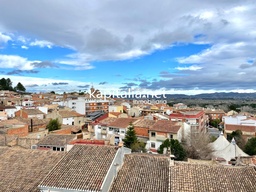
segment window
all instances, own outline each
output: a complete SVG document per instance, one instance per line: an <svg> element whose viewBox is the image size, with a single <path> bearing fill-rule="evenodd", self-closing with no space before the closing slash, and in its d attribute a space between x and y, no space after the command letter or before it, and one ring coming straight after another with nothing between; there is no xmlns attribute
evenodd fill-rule
<svg viewBox="0 0 256 192"><path fill-rule="evenodd" d="M156 136L155 132L151 132L151 137L155 137Z"/></svg>
<svg viewBox="0 0 256 192"><path fill-rule="evenodd" d="M155 148L155 143L153 142L151 142L151 148Z"/></svg>
<svg viewBox="0 0 256 192"><path fill-rule="evenodd" d="M173 139L173 135L171 133L170 138L171 139Z"/></svg>
<svg viewBox="0 0 256 192"><path fill-rule="evenodd" d="M109 127L109 131L113 131L113 128L111 127Z"/></svg>

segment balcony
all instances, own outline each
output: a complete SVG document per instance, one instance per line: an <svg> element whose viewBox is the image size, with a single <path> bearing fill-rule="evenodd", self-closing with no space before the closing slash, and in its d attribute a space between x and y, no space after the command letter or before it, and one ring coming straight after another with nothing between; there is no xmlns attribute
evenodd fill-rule
<svg viewBox="0 0 256 192"><path fill-rule="evenodd" d="M160 135L156 135L156 140L160 141L164 141L168 138L166 136Z"/></svg>

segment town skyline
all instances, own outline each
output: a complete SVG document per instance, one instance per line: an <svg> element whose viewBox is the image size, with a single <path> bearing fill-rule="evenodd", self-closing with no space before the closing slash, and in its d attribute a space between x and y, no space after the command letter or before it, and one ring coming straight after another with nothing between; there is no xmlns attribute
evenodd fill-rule
<svg viewBox="0 0 256 192"><path fill-rule="evenodd" d="M89 90L92 86L100 90L137 90L143 93L153 92L157 94L180 94L193 95L202 93L229 92L250 93L255 92L255 71L256 63L255 58L256 36L254 16L256 4L251 1L242 1L238 0L217 2L193 0L189 2L182 0L177 2L163 1L159 2L153 1L118 1L114 0L105 2L89 1L34 2L30 0L25 0L21 10L19 4L12 1L1 2L0 11L0 78L10 78L14 84L21 82L29 92L47 92L54 91L58 93Z"/></svg>

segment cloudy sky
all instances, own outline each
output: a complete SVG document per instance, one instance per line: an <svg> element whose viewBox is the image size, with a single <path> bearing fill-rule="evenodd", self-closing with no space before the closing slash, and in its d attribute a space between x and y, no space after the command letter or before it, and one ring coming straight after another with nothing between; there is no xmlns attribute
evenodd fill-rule
<svg viewBox="0 0 256 192"><path fill-rule="evenodd" d="M252 0L189 0L181 0L177 1L167 0L99 0L46 0L42 1L28 0L21 1L15 0L0 0L0 78L10 78L15 86L20 81L28 91L37 92L57 91L61 93L65 91L86 91L90 86L103 90L117 89L125 90L129 88L148 92L164 91L168 93L177 93L192 94L223 91L252 92L256 91L256 2Z"/></svg>

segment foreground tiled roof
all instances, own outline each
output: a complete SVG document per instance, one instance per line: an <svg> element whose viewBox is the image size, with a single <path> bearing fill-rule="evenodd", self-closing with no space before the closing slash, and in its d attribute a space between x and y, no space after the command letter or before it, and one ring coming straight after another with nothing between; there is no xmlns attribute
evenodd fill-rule
<svg viewBox="0 0 256 192"><path fill-rule="evenodd" d="M45 137L36 144L39 145L46 145L59 146L63 146L70 142L71 141L76 138L76 135L72 134L73 135L59 135L51 134L53 135L49 135Z"/></svg>
<svg viewBox="0 0 256 192"><path fill-rule="evenodd" d="M181 127L177 122L175 122L167 120L158 120L154 125L150 127L150 130L155 131L162 132L173 133L177 133Z"/></svg>
<svg viewBox="0 0 256 192"><path fill-rule="evenodd" d="M63 156L63 153L48 151L34 150L10 147L6 148L2 147L0 149L0 192L32 192L39 191L37 187L42 180L54 166Z"/></svg>
<svg viewBox="0 0 256 192"><path fill-rule="evenodd" d="M180 192L217 192L221 191L234 192L252 192L256 191L256 173L254 167L239 167L223 166L215 165L217 166L209 165L196 164L182 163L177 163L176 161L175 166L171 166L171 172L170 176L171 182L171 191Z"/></svg>
<svg viewBox="0 0 256 192"><path fill-rule="evenodd" d="M146 154L130 154L125 156L124 163L117 176L112 186L111 192L138 192L143 191L160 192L164 192L168 191L169 171L169 161L167 157L161 156L157 156Z"/></svg>
<svg viewBox="0 0 256 192"><path fill-rule="evenodd" d="M139 119L129 118L116 118L116 119L115 121L110 123L109 126L119 128L126 128L128 127L130 123L133 123Z"/></svg>
<svg viewBox="0 0 256 192"><path fill-rule="evenodd" d="M43 181L40 185L41 187L63 189L78 190L99 191L110 166L115 156L117 149L113 147L107 146L83 145L75 145L66 155L55 167Z"/></svg>

